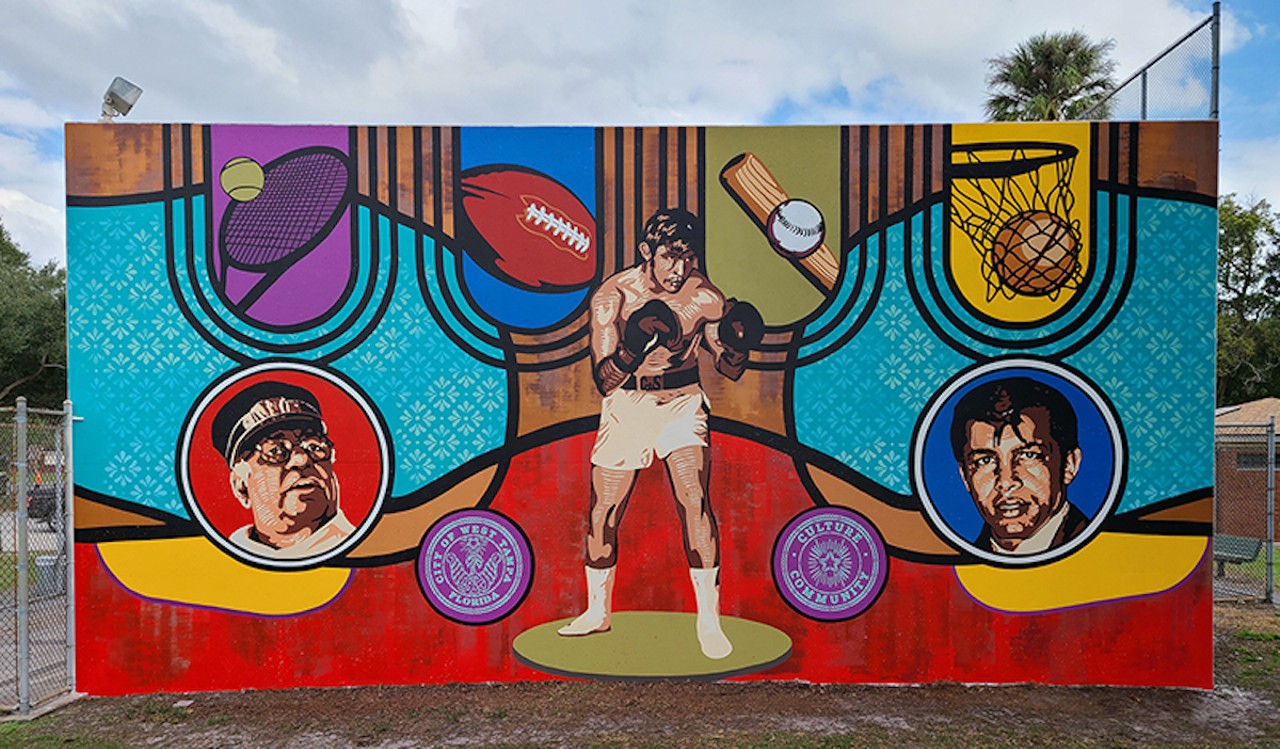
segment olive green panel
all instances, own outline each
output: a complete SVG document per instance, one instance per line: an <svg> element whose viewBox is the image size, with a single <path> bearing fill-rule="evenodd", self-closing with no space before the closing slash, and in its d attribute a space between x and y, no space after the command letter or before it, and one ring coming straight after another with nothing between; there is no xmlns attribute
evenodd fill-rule
<svg viewBox="0 0 1280 749"><path fill-rule="evenodd" d="M840 208L841 186L840 127L718 127L705 130L706 173L707 177L705 208L708 277L728 296L748 300L757 306L768 325L792 324L821 305L825 295L803 276L792 263L777 255L752 217L727 193L720 180L720 171L734 156L752 151L772 173L789 197L805 199L815 204L824 216L828 248L840 258L842 251L839 235L843 221Z"/></svg>

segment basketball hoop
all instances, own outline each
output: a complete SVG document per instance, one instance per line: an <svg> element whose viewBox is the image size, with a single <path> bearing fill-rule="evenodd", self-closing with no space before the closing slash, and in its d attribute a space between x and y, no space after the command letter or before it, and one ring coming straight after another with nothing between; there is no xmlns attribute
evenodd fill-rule
<svg viewBox="0 0 1280 749"><path fill-rule="evenodd" d="M1047 297L1054 301L1063 289L1076 289L1082 280L1080 221L1070 218L1076 202L1070 184L1078 148L1068 144L1041 142L993 142L952 145L947 174L951 186L951 221L971 238L982 259L981 273L987 284L987 302L999 295L1011 300L1019 296Z"/></svg>

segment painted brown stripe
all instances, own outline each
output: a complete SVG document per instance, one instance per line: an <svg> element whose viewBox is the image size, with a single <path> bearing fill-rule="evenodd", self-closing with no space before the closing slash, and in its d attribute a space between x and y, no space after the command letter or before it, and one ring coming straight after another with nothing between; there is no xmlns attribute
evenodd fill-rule
<svg viewBox="0 0 1280 749"><path fill-rule="evenodd" d="M440 145L439 170L436 176L437 181L436 185L441 197L441 213L439 217L439 225L442 232L448 236L454 236L455 228L455 184L457 168L455 157L455 147L457 130L453 128L440 128Z"/></svg>
<svg viewBox="0 0 1280 749"><path fill-rule="evenodd" d="M617 179L616 168L617 146L614 128L599 128L597 132L598 151L597 160L597 172L602 180L600 188L600 204L597 208L597 224L599 228L599 249L602 259L602 277L607 277L617 271L617 223L616 219L617 203L616 189Z"/></svg>
<svg viewBox="0 0 1280 749"><path fill-rule="evenodd" d="M642 176L642 192L643 198L640 213L639 221L643 222L658 209L662 206L660 202L660 196L663 187L660 183L659 166L662 159L662 153L659 147L660 133L659 128L646 128L641 132L642 144L642 168L640 172Z"/></svg>
<svg viewBox="0 0 1280 749"><path fill-rule="evenodd" d="M156 192L164 190L164 149L163 126L158 124L79 123L67 125L65 131L66 153L66 189L68 195L90 197L126 195Z"/></svg>
<svg viewBox="0 0 1280 749"><path fill-rule="evenodd" d="M385 127L377 127L376 133L377 178L376 193L376 199L385 205L390 205L390 181L392 177L392 166L390 162L389 139L389 129Z"/></svg>
<svg viewBox="0 0 1280 749"><path fill-rule="evenodd" d="M415 177L414 128L401 126L395 129L396 175L396 205L400 211L417 218L418 207L415 200Z"/></svg>
<svg viewBox="0 0 1280 749"><path fill-rule="evenodd" d="M901 126L892 126L884 130L888 143L888 163L885 171L887 178L887 204L883 207L884 215L891 215L903 209L906 204L905 194L908 176L905 172L905 129Z"/></svg>

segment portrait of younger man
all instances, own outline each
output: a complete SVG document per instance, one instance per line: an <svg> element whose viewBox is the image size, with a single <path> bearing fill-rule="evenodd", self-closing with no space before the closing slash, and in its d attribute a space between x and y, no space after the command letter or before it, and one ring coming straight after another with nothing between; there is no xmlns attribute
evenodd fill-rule
<svg viewBox="0 0 1280 749"><path fill-rule="evenodd" d="M1082 460L1076 414L1067 398L1057 391L1028 377L1012 377L984 383L964 395L956 404L950 435L952 449L962 480L985 526L974 544L982 550L1009 555L1029 555L1058 548L1085 532L1090 518L1068 500L1068 488L1078 473Z"/></svg>

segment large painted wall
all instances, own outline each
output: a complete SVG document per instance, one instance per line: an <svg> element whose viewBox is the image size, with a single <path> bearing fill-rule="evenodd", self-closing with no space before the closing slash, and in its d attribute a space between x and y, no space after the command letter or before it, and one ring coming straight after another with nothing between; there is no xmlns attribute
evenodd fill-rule
<svg viewBox="0 0 1280 749"><path fill-rule="evenodd" d="M1147 122L778 128L482 128L84 124L67 126L70 385L76 408L76 586L79 689L92 693L568 678L727 678L845 682L1025 682L1211 686L1212 676L1210 556L1217 125Z"/></svg>

